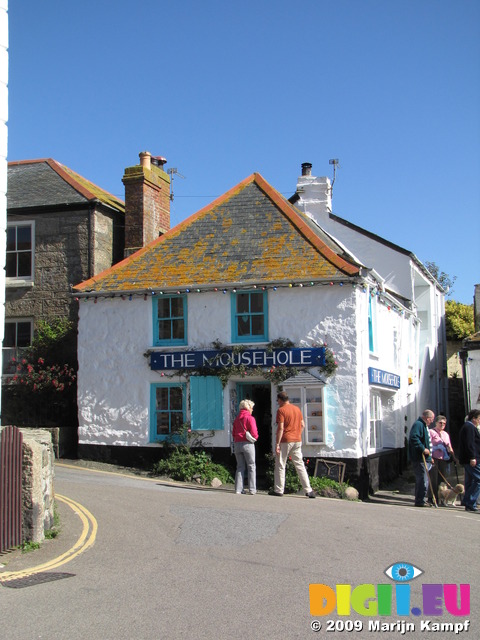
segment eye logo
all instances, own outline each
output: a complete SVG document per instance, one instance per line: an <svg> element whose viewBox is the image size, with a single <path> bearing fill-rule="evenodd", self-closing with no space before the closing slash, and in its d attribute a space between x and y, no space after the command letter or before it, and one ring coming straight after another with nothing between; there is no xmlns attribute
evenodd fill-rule
<svg viewBox="0 0 480 640"><path fill-rule="evenodd" d="M408 563L402 562L398 562L391 565L385 569L384 573L391 579L397 582L408 582L416 578L425 572L422 570L415 566Z"/></svg>

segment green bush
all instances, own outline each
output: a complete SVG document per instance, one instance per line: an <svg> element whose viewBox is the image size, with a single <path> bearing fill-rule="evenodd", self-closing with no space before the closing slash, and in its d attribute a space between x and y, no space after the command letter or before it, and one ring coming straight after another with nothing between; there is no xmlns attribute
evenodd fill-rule
<svg viewBox="0 0 480 640"><path fill-rule="evenodd" d="M314 477L310 475L310 483L313 490L317 492L320 496L334 498L344 498L346 489L349 483L340 483L327 477ZM297 493L302 487L294 466L290 458L287 462L285 473L285 482L284 493ZM274 482L274 475L275 457L270 454L267 457L269 465L266 474L266 478L270 488L273 488Z"/></svg>
<svg viewBox="0 0 480 640"><path fill-rule="evenodd" d="M163 475L179 481L191 481L197 478L202 485L208 484L216 477L224 484L233 483L233 478L230 472L227 468L220 464L213 462L211 456L203 450L197 451L192 451L182 447L172 449L168 457L154 464L153 471L154 475Z"/></svg>

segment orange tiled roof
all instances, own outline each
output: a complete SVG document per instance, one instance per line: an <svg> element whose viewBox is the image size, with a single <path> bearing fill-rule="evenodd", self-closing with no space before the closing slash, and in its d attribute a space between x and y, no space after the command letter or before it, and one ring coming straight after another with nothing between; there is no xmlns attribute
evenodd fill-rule
<svg viewBox="0 0 480 640"><path fill-rule="evenodd" d="M75 287L76 292L110 292L164 289L228 283L243 284L298 281L304 279L316 280L353 277L359 274L359 266L347 260L322 240L320 230L315 231L314 225L264 180L260 174L254 173L218 199L120 263Z"/></svg>

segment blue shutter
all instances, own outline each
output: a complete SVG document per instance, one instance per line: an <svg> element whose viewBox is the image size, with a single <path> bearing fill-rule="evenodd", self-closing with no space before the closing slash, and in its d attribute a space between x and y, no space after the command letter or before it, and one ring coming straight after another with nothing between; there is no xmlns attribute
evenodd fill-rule
<svg viewBox="0 0 480 640"><path fill-rule="evenodd" d="M223 430L223 389L219 378L215 376L190 376L190 383L191 405L191 430Z"/></svg>

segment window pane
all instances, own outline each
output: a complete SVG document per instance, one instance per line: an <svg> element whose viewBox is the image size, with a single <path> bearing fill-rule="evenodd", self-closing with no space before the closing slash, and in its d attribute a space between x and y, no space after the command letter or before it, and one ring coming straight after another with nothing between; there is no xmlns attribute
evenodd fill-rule
<svg viewBox="0 0 480 640"><path fill-rule="evenodd" d="M184 331L184 321L182 320L173 320L172 323L172 330L173 336L171 336L175 339L183 339L185 334Z"/></svg>
<svg viewBox="0 0 480 640"><path fill-rule="evenodd" d="M5 333L3 343L3 347L16 347L16 324L11 322L5 324Z"/></svg>
<svg viewBox="0 0 480 640"><path fill-rule="evenodd" d="M21 347L25 347L30 345L31 341L31 326L30 322L19 322L17 325L17 345L15 346Z"/></svg>
<svg viewBox="0 0 480 640"><path fill-rule="evenodd" d="M249 312L249 294L238 294L237 297L237 311L238 313L242 313Z"/></svg>
<svg viewBox="0 0 480 640"><path fill-rule="evenodd" d="M169 413L157 413L157 435L165 435L169 433Z"/></svg>
<svg viewBox="0 0 480 640"><path fill-rule="evenodd" d="M31 276L31 252L22 252L18 254L18 276L22 277L23 276Z"/></svg>
<svg viewBox="0 0 480 640"><path fill-rule="evenodd" d="M7 228L7 251L15 251L16 247L16 227L11 227Z"/></svg>
<svg viewBox="0 0 480 640"><path fill-rule="evenodd" d="M170 302L169 298L162 298L158 300L158 317L161 318L169 318L170 316Z"/></svg>
<svg viewBox="0 0 480 640"><path fill-rule="evenodd" d="M183 317L183 299L179 298L172 298L171 301L171 316L174 317Z"/></svg>
<svg viewBox="0 0 480 640"><path fill-rule="evenodd" d="M31 226L18 226L17 229L17 250L31 250Z"/></svg>
<svg viewBox="0 0 480 640"><path fill-rule="evenodd" d="M174 410L178 411L182 411L182 402L183 398L182 393L182 389L178 387L170 388L170 410L174 411Z"/></svg>
<svg viewBox="0 0 480 640"><path fill-rule="evenodd" d="M179 413L177 412L171 414L171 427L172 431L175 431L180 432L183 422L183 413Z"/></svg>
<svg viewBox="0 0 480 640"><path fill-rule="evenodd" d="M243 336L250 335L250 320L249 316L242 316L237 319L237 332L238 336Z"/></svg>
<svg viewBox="0 0 480 640"><path fill-rule="evenodd" d="M9 277L16 277L17 273L16 269L17 259L16 261L17 256L16 253L11 253L6 255L6 276Z"/></svg>
<svg viewBox="0 0 480 640"><path fill-rule="evenodd" d="M251 312L257 312L255 313L263 312L263 294L261 293L252 293L251 295L250 293L251 299Z"/></svg>
<svg viewBox="0 0 480 640"><path fill-rule="evenodd" d="M263 335L264 333L264 317L260 315L261 316L253 316L252 319L252 335Z"/></svg>
<svg viewBox="0 0 480 640"><path fill-rule="evenodd" d="M157 387L156 392L156 405L158 409L168 410L168 387Z"/></svg>
<svg viewBox="0 0 480 640"><path fill-rule="evenodd" d="M162 340L170 340L171 338L171 321L169 320L163 320L159 321L159 339Z"/></svg>

